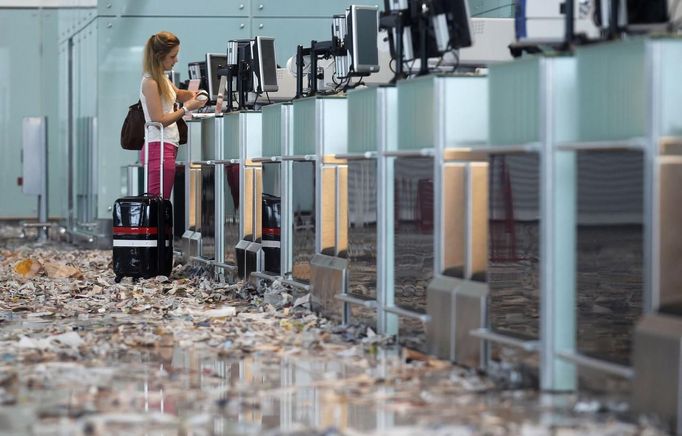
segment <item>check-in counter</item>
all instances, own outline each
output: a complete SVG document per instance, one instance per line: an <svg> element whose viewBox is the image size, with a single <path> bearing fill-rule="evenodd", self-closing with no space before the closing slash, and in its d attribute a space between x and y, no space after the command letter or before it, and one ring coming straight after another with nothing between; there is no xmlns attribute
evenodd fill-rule
<svg viewBox="0 0 682 436"><path fill-rule="evenodd" d="M221 125L220 133L221 137L219 158L213 161L216 177L215 182L216 186L214 231L216 243L215 256L213 263L217 279L229 282L234 282L238 279L237 268L238 263L237 258L236 247L240 239L240 228L241 224L240 209L240 114L236 112L224 114L220 121Z"/></svg>
<svg viewBox="0 0 682 436"><path fill-rule="evenodd" d="M489 288L488 326L473 333L490 345L490 359L539 372L540 388L551 390L573 390L576 385L575 371L572 365L560 358L559 352L573 350L575 346L575 309L573 305L575 258L575 157L572 152L559 150L557 144L572 137L576 130L577 83L575 58L570 56L537 56L491 66L489 74L489 143L484 149L488 156L489 171L488 200L488 257L486 277Z"/></svg>
<svg viewBox="0 0 682 436"><path fill-rule="evenodd" d="M199 173L195 175L198 183L195 205L195 215L200 233L201 241L198 253L193 259L210 266L215 260L216 255L215 222L216 218L215 214L216 208L215 202L216 190L215 160L220 158L222 151L222 117L209 117L201 119L201 127L200 160L192 161Z"/></svg>
<svg viewBox="0 0 682 436"><path fill-rule="evenodd" d="M291 161L282 160L282 156L290 154L288 151L292 140L293 127L292 123L293 107L291 103L280 103L262 107L262 156L254 158L254 162L260 162L262 170L262 227L263 271L255 274L263 280L271 281L277 279L290 279L291 269L291 231L290 202L291 196L285 196L285 187L291 185Z"/></svg>
<svg viewBox="0 0 682 436"><path fill-rule="evenodd" d="M262 225L262 172L261 163L254 158L262 156L262 113L258 111L243 111L238 114L239 130L239 209L240 224L239 239L236 245L238 276L243 279L249 279L252 272L262 272L263 268Z"/></svg>
<svg viewBox="0 0 682 436"><path fill-rule="evenodd" d="M334 319L340 319L341 305L336 295L345 292L347 263L346 255L347 249L347 165L343 159L337 159L335 155L347 152L347 98L340 96L317 96L297 100L293 103L294 115L294 133L293 156L284 157L292 162L293 216L293 263L292 280L310 286L312 307Z"/></svg>
<svg viewBox="0 0 682 436"><path fill-rule="evenodd" d="M182 174L183 178L180 185L176 175L176 183L174 187L174 196L184 196L184 204L182 208L174 205L175 214L182 214L182 220L175 219L176 230L181 232L180 241L176 246L180 249L177 258L182 262L186 262L192 257L199 256L201 237L197 218L198 208L196 202L198 197L199 187L197 183L200 172L200 166L192 163L201 159L201 121L197 119L191 119L187 121L188 127L188 141L186 145L180 146L176 160L179 166L183 168ZM182 195L177 191L182 190ZM178 223L184 224L182 227Z"/></svg>
<svg viewBox="0 0 682 436"><path fill-rule="evenodd" d="M294 101L292 105L292 140L287 150L283 150L282 160L290 172L288 182L282 186L283 212L282 218L283 226L282 232L283 236L290 235L288 241L283 244L284 252L290 254L290 270L285 270L283 280L286 284L305 290L310 290L310 280L311 276L310 263L315 250L315 188L317 160L315 153L315 139L309 139L309 132L305 133L307 139L299 138L314 122L314 98ZM297 121L297 116L302 118ZM312 104L312 115L310 108Z"/></svg>
<svg viewBox="0 0 682 436"><path fill-rule="evenodd" d="M482 316L465 317L460 314L465 306L470 314L482 313L486 304L487 288L480 276L475 281L470 268L466 268L464 252L473 245L472 230L460 225L472 208L461 210L465 198L477 205L482 200L476 192L485 186L485 165L480 162L472 163L476 158L469 152L472 147L482 145L487 135L487 78L481 76L443 75L430 75L398 83L397 89L397 124L398 138L394 149L382 152L389 177L385 189L394 196L386 204L389 216L386 222L389 241L387 256L391 262L389 278L393 293L385 304L384 311L399 317L398 334L401 343L452 360L461 360L455 350L469 350L466 363L476 367L482 351L480 340L469 336L468 332L482 326ZM476 180L476 189L466 181ZM486 244L478 238L476 244ZM475 176L467 178L469 172Z"/></svg>
<svg viewBox="0 0 682 436"><path fill-rule="evenodd" d="M429 142L433 142L435 164L433 198L434 276L427 289L427 349L431 354L471 367L484 367L486 354L484 343L478 338L471 336L470 332L485 325L488 294L487 277L488 227L488 166L487 155L479 150L488 142L488 78L483 76L457 76L434 79L433 90L436 122Z"/></svg>
<svg viewBox="0 0 682 436"><path fill-rule="evenodd" d="M581 47L576 50L578 86L577 138L560 145L576 154L577 219L573 226L577 242L577 254L575 274L576 294L573 304L576 309L577 339L575 351L561 354L567 360L585 369L633 381L633 408L636 412L657 413L673 433L682 434L682 352L682 276L678 265L682 248L682 235L678 225L682 218L680 182L682 178L682 117L678 108L682 92L682 41L675 37L634 37L626 40Z"/></svg>
<svg viewBox="0 0 682 436"><path fill-rule="evenodd" d="M348 260L347 283L343 292L335 296L342 304L343 323L360 323L371 327L382 334L396 334L396 320L394 315L386 314L383 309L388 298L389 287L386 280L390 264L387 260L385 245L387 241L385 235L387 210L385 204L388 191L385 187L384 160L380 159L380 154L383 150L394 149L397 138L397 89L393 86L383 87L371 87L353 91L348 94L348 116L347 120L348 140L347 152L334 155L341 162L345 162L347 169L346 183L347 209L347 250L339 254Z"/></svg>

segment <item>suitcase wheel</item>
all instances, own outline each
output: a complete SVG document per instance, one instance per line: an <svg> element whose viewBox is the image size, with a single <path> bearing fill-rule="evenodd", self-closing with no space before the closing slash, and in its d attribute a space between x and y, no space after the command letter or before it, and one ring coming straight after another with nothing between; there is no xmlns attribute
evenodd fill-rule
<svg viewBox="0 0 682 436"><path fill-rule="evenodd" d="M114 279L115 283L120 283L123 277L116 275Z"/></svg>

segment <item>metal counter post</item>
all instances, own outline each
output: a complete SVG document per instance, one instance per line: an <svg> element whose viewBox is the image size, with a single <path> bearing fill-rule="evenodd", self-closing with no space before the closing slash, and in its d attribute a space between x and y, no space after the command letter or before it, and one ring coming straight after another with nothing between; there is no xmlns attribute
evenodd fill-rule
<svg viewBox="0 0 682 436"><path fill-rule="evenodd" d="M215 161L214 198L214 207L215 219L214 223L215 251L214 264L224 263L225 251L224 224L225 220L225 214L224 195L225 189L224 166L221 161L224 159L224 121L222 116L217 116L214 120L215 129L214 133L215 137ZM214 278L219 281L225 281L224 271L220 268L214 268Z"/></svg>

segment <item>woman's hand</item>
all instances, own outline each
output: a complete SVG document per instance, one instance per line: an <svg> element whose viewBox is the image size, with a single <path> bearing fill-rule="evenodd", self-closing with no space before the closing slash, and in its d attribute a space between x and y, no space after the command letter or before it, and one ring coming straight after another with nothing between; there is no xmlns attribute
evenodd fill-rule
<svg viewBox="0 0 682 436"><path fill-rule="evenodd" d="M194 98L184 103L184 107L188 108L187 109L187 110L192 111L198 109L202 107L206 104L206 101L201 101Z"/></svg>

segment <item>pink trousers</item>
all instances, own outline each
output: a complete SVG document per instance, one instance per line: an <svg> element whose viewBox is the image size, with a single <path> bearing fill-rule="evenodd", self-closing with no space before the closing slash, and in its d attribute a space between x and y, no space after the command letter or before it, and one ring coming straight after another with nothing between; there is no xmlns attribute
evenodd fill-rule
<svg viewBox="0 0 682 436"><path fill-rule="evenodd" d="M169 199L172 191L175 175L175 163L177 152L177 148L174 144L165 142L164 146L163 195L163 199ZM149 142L149 175L147 191L145 192L155 195L159 195L160 189L160 141ZM140 152L140 161L144 166L144 157L145 151L144 146Z"/></svg>

